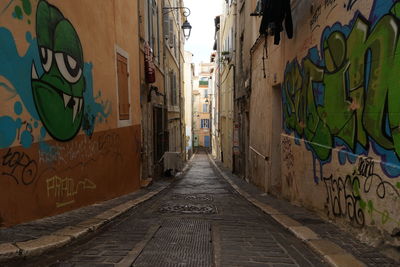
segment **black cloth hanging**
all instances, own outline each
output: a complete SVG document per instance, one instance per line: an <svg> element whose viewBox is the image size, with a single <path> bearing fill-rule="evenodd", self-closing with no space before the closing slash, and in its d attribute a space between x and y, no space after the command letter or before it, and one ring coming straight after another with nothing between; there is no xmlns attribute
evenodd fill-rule
<svg viewBox="0 0 400 267"><path fill-rule="evenodd" d="M290 0L263 0L263 15L260 27L260 34L267 34L269 29L274 36L274 44L279 44L280 40L280 34L283 30L283 21L285 21L285 29L288 37L290 40L293 36L293 25L291 11Z"/></svg>

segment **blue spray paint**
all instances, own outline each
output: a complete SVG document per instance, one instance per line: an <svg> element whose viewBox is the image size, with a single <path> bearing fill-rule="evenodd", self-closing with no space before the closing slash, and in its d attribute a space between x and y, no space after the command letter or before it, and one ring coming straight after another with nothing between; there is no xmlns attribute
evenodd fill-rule
<svg viewBox="0 0 400 267"><path fill-rule="evenodd" d="M101 100L101 92L98 93L97 96L94 96L93 83L93 75L92 77L93 63L85 63L83 72L85 77L86 87L84 94L85 105L84 112L84 117L82 125L82 129L88 136L92 136L96 122L101 122L105 119L108 118L111 112L111 101L105 101Z"/></svg>
<svg viewBox="0 0 400 267"><path fill-rule="evenodd" d="M39 127L36 122L40 120L33 100L33 96L31 86L31 80L32 62L37 68L37 73L40 77L44 72L40 59L36 39L32 37L30 32L26 32L26 41L30 44L24 56L19 55L14 37L10 31L4 27L0 27L0 42L1 46L0 53L0 76L4 77L12 86L12 88L5 83L0 83L0 89L4 89L8 92L12 93L12 98L19 96L21 102L16 102L14 109L15 114L20 115L25 107L35 122L35 128ZM90 63L85 63L84 70L84 75L86 83L86 91L84 92L85 110L84 122L81 127L87 135L91 136L94 132L95 123L105 121L111 113L111 102L101 100L101 92L94 96L93 81L93 73L92 75L93 65ZM16 132L21 126L13 119L13 115L1 117L0 123L0 148L5 148L11 146L16 138ZM31 146L33 142L31 135L28 137L28 133L22 133L21 138L21 144L26 148ZM45 137L46 133L41 131L41 141ZM39 149L46 149L43 145Z"/></svg>
<svg viewBox="0 0 400 267"><path fill-rule="evenodd" d="M38 120L39 117L34 104L32 91L31 88L31 73L32 61L37 65L41 66L39 55L37 48L36 39L32 39L30 32L26 33L26 40L30 45L24 56L19 55L13 35L8 29L1 27L0 30L0 42L1 46L0 53L0 75L6 78L14 88L15 92L20 98L24 106L34 119ZM38 73L39 75L43 74L43 70L39 68Z"/></svg>

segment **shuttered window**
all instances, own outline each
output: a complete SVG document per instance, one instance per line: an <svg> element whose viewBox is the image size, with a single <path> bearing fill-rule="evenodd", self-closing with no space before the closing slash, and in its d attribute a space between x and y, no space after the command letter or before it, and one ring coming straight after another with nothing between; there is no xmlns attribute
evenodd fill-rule
<svg viewBox="0 0 400 267"><path fill-rule="evenodd" d="M118 85L119 115L119 119L122 120L128 120L130 119L130 115L129 92L129 75L128 71L127 58L126 58L121 55L117 53L117 67Z"/></svg>
<svg viewBox="0 0 400 267"><path fill-rule="evenodd" d="M209 128L209 119L201 119L201 128Z"/></svg>

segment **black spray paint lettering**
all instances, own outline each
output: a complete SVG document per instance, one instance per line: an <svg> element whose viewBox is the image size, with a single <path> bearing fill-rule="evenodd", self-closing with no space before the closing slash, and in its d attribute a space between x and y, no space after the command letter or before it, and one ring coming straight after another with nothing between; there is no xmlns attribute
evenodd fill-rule
<svg viewBox="0 0 400 267"><path fill-rule="evenodd" d="M38 167L36 161L32 159L24 152L14 151L10 148L7 152L2 158L2 165L4 170L2 171L1 175L8 176L14 179L17 184L21 183L25 185L29 185L33 183L37 177Z"/></svg>
<svg viewBox="0 0 400 267"><path fill-rule="evenodd" d="M364 212L360 205L361 198L359 193L360 183L358 177L353 178L348 174L344 180L342 177L335 178L331 175L330 177L326 178L324 176L323 180L325 184L327 193L327 203L328 217L331 211L335 217L343 217L347 218L358 227L363 227L365 223L365 219Z"/></svg>
<svg viewBox="0 0 400 267"><path fill-rule="evenodd" d="M388 190L392 192L395 196L400 197L400 194L397 188L391 183L385 180L379 175L374 171L374 166L375 162L372 158L368 157L369 158L359 158L358 168L353 174L353 176L357 175L360 177L366 178L365 179L363 186L364 193L369 193L373 187L375 191L377 198L384 199Z"/></svg>

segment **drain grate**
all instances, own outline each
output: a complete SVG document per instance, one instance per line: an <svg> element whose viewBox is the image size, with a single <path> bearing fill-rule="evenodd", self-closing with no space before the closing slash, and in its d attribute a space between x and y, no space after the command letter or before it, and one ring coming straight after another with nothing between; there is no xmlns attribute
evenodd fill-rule
<svg viewBox="0 0 400 267"><path fill-rule="evenodd" d="M170 205L165 205L160 208L160 212L180 213L185 214L213 214L217 213L217 209L214 205L206 204L172 204Z"/></svg>
<svg viewBox="0 0 400 267"><path fill-rule="evenodd" d="M176 194L172 196L172 199L177 200L187 200L192 201L207 202L211 202L213 201L213 197L211 195L203 194L189 194L191 195L185 194Z"/></svg>
<svg viewBox="0 0 400 267"><path fill-rule="evenodd" d="M132 265L133 266L143 267L148 266L156 267L160 266L164 267L175 266L200 267L205 267L212 266L212 251L211 234L210 230L211 226L208 222L199 220L183 219L175 219L165 221L157 233L145 248L141 254Z"/></svg>

